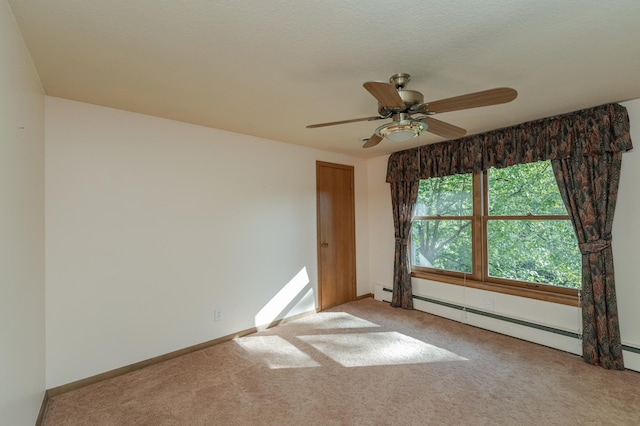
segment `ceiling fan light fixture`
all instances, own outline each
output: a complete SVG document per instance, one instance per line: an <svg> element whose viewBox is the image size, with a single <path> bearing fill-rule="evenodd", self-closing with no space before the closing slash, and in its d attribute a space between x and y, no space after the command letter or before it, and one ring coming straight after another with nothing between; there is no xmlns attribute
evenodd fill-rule
<svg viewBox="0 0 640 426"><path fill-rule="evenodd" d="M394 121L377 128L375 132L379 137L386 138L397 143L405 142L417 136L428 128L427 124L421 121L413 120L401 120L399 121Z"/></svg>

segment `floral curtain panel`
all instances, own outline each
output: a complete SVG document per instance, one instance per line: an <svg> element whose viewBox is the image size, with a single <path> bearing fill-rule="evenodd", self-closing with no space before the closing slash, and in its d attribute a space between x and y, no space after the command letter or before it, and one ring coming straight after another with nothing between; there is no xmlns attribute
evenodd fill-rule
<svg viewBox="0 0 640 426"><path fill-rule="evenodd" d="M582 256L582 299L583 357L586 362L607 368L624 370L615 287L613 255L611 244L611 234L620 176L622 153L618 151L591 156L579 156L563 159L551 160L559 189L572 221Z"/></svg>
<svg viewBox="0 0 640 426"><path fill-rule="evenodd" d="M418 175L419 169L419 160L418 149L414 149L395 154L389 160L389 166L395 179L391 184L392 209L395 233L395 250L394 269L392 306L407 309L413 309L413 304L411 280L411 272L408 243L411 231L411 223L413 212L418 195L419 181L410 177Z"/></svg>
<svg viewBox="0 0 640 426"><path fill-rule="evenodd" d="M396 251L394 263L394 305L411 309L411 285L409 272L407 240L410 232L411 215L417 196L410 188L422 179L482 171L492 167L506 167L518 164L547 160L552 160L557 182L577 235L583 259L583 357L587 362L609 368L624 368L623 364L615 292L615 284L611 246L611 227L617 194L622 152L632 149L629 121L626 109L618 104L608 104L450 141L428 145L392 154L389 159L386 181L391 184L396 242Z"/></svg>

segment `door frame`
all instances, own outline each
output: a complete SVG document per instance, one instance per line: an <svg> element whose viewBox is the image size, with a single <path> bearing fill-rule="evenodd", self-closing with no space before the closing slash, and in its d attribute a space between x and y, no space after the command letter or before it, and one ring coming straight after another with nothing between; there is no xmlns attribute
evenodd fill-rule
<svg viewBox="0 0 640 426"><path fill-rule="evenodd" d="M351 285L352 300L356 300L357 298L356 243L355 208L355 167L350 165L346 165L321 161L316 161L316 217L317 221L316 232L317 259L318 271L318 311L322 311L322 253L321 219L319 178L319 172L322 167L326 167L342 169L348 171L350 175L351 195L349 200L350 206L350 219L352 232L350 237L352 250L352 265L353 275Z"/></svg>

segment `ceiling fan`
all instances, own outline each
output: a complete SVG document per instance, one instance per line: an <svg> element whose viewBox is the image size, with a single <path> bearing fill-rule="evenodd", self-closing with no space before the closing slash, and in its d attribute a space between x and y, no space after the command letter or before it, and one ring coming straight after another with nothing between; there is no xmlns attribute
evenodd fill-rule
<svg viewBox="0 0 640 426"><path fill-rule="evenodd" d="M369 148L378 144L385 138L398 142L405 142L425 131L450 139L460 138L466 134L466 130L448 123L436 119L430 116L440 113L493 105L510 102L517 97L517 91L511 88L496 88L425 103L421 92L404 89L410 80L410 75L405 73L399 73L390 77L389 83L374 81L365 82L363 86L378 100L378 116L367 117L310 125L306 128L315 128L364 121L372 121L391 118L392 122L380 126L364 144L363 148Z"/></svg>

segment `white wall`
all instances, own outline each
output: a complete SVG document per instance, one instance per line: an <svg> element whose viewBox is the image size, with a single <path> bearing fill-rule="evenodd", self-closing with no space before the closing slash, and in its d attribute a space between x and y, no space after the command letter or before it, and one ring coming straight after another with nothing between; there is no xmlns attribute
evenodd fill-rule
<svg viewBox="0 0 640 426"><path fill-rule="evenodd" d="M317 278L315 160L355 165L356 183L357 294L369 293L366 185L366 161L254 137L55 98L46 97L46 119L47 387L53 387L269 322L274 319L315 309ZM222 309L223 321L214 321L214 310Z"/></svg>
<svg viewBox="0 0 640 426"><path fill-rule="evenodd" d="M635 149L623 155L622 173L613 233L613 245L622 343L640 349L640 310L636 309L640 301L640 286L637 282L638 271L636 267L640 262L640 253L637 249L640 233L637 216L640 211L640 193L637 189L637 184L640 180L640 158ZM413 278L413 290L415 295L468 307L569 332L579 333L581 328L580 312L577 308L530 299ZM390 293L382 291L383 287L392 288L393 268L393 226L389 186L385 183L387 156L369 160L369 204L370 274L376 298L380 300L390 300ZM581 345L577 339L542 331L536 329L465 312L440 305L417 300L415 308L455 320L543 344L577 354L581 354ZM632 139L640 145L640 99L622 104L628 108L631 123ZM625 363L628 368L640 371L640 354L624 351ZM493 310L487 309L486 300L492 298Z"/></svg>
<svg viewBox="0 0 640 426"><path fill-rule="evenodd" d="M369 160L368 165L368 179L369 227L370 255L369 259L371 283L374 290L376 286L386 286L391 288L393 277L393 264L395 243L391 203L390 186L386 181L387 165L389 156L382 156Z"/></svg>
<svg viewBox="0 0 640 426"><path fill-rule="evenodd" d="M6 0L0 0L0 425L32 425L36 418L43 398L45 385L44 258L44 98L39 80Z"/></svg>
<svg viewBox="0 0 640 426"><path fill-rule="evenodd" d="M635 146L633 150L623 154L621 177L612 234L612 244L614 256L616 280L616 287L621 330L622 342L633 347L640 348L640 311L638 307L640 303L640 286L638 282L640 259L640 251L638 247L640 240L640 226L638 216L640 212L640 192L637 185L640 180L640 99L622 103L627 109L629 115L631 127L631 136ZM640 368L640 354L625 354L625 364L629 365L631 360Z"/></svg>

